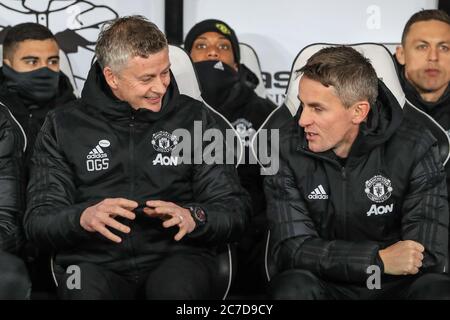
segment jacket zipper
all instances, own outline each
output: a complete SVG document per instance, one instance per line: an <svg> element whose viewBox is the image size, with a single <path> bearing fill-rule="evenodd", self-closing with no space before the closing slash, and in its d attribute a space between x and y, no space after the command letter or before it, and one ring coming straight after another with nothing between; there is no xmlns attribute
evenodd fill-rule
<svg viewBox="0 0 450 320"><path fill-rule="evenodd" d="M343 210L343 233L346 238L348 238L347 231L348 230L347 226L346 222L347 224L347 195L346 189L347 183L347 176L345 167L341 167L342 183L342 190Z"/></svg>
<svg viewBox="0 0 450 320"><path fill-rule="evenodd" d="M134 187L135 181L135 167L134 160L135 162L134 151L135 147L134 143L135 127L135 117L134 112L130 115L129 130L129 160L130 180L129 199L134 199L135 185ZM139 276L138 267L136 261L136 255L134 246L132 238L127 235L129 237L129 241L128 241L130 249L130 253L131 257L130 262L132 269L136 271L134 274L135 281L138 282Z"/></svg>
<svg viewBox="0 0 450 320"><path fill-rule="evenodd" d="M130 115L129 132L130 139L129 146L129 158L130 182L129 199L133 199L134 195L134 186L135 176L134 155L134 144L135 118L134 114Z"/></svg>
<svg viewBox="0 0 450 320"><path fill-rule="evenodd" d="M345 167L342 167L340 163L339 162L321 155L316 154L304 149L300 145L297 149L297 150L313 157L319 159L326 161L332 164L339 169L341 174L342 180L342 201L343 205L342 208L343 210L342 221L343 234L346 238L348 235L347 236L348 229L346 224L347 222L347 196L346 192L347 180L347 173Z"/></svg>

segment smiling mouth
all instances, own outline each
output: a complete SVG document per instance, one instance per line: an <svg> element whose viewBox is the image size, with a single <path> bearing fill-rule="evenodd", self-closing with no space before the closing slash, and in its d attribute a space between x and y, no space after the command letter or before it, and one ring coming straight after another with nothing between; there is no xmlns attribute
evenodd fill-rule
<svg viewBox="0 0 450 320"><path fill-rule="evenodd" d="M306 132L306 137L308 140L312 139L317 136L318 136L318 134L309 132Z"/></svg>
<svg viewBox="0 0 450 320"><path fill-rule="evenodd" d="M161 97L144 97L146 100L151 102L152 103L159 103L161 99Z"/></svg>

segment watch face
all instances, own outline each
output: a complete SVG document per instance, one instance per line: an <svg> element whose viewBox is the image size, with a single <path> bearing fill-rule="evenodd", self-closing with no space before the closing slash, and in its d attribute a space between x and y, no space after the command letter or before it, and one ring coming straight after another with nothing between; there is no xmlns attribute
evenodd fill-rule
<svg viewBox="0 0 450 320"><path fill-rule="evenodd" d="M195 217L199 222L204 223L206 220L206 216L203 210L202 209L197 207L198 208L194 208L194 213Z"/></svg>

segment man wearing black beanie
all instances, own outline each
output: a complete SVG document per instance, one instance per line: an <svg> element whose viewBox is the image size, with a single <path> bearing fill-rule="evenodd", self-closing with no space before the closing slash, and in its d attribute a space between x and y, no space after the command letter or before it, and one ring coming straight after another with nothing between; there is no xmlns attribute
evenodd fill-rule
<svg viewBox="0 0 450 320"><path fill-rule="evenodd" d="M240 63L240 57L239 42L233 29L223 21L211 19L200 22L193 26L185 38L184 48L191 55L201 86L203 99L230 122L238 133L245 148L245 162L239 164L238 171L241 184L252 196L253 213L252 222L237 247L238 269L234 287L236 293L262 293L264 289L264 238L267 228L265 209L266 203L262 186L263 178L260 174L260 170L258 164L249 164L250 143L253 136L276 106L270 100L261 98L255 93L254 89L258 84L258 79L246 66Z"/></svg>

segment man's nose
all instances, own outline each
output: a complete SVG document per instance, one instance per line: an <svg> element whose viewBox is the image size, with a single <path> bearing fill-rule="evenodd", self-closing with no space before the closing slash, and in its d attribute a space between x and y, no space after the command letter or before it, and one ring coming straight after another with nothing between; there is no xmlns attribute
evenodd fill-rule
<svg viewBox="0 0 450 320"><path fill-rule="evenodd" d="M168 84L165 83L164 79L160 78L162 77L157 77L155 80L154 84L152 88L152 91L161 95L165 94L166 90Z"/></svg>
<svg viewBox="0 0 450 320"><path fill-rule="evenodd" d="M207 55L209 59L215 59L219 57L217 56L219 56L216 48L212 46L208 51L208 54Z"/></svg>
<svg viewBox="0 0 450 320"><path fill-rule="evenodd" d="M305 128L307 126L311 125L313 121L311 115L310 111L308 111L308 108L303 108L298 123L301 127Z"/></svg>
<svg viewBox="0 0 450 320"><path fill-rule="evenodd" d="M432 46L431 46L429 51L428 52L428 60L431 61L437 61L438 59L438 48L436 48Z"/></svg>

